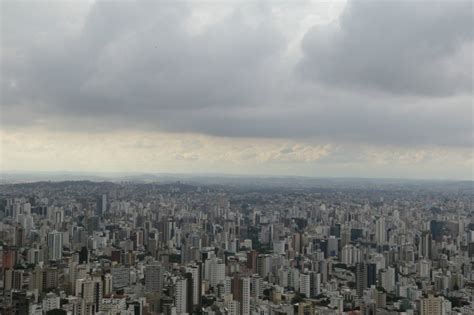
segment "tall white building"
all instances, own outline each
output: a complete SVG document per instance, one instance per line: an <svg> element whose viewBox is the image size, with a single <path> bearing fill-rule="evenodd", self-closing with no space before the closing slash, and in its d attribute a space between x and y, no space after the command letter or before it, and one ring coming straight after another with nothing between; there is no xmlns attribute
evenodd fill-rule
<svg viewBox="0 0 474 315"><path fill-rule="evenodd" d="M106 295L111 294L113 290L112 283L113 279L111 274L109 273L108 273L104 275L104 295Z"/></svg>
<svg viewBox="0 0 474 315"><path fill-rule="evenodd" d="M361 262L361 253L360 249L351 244L346 244L343 248L341 252L341 262L349 266L355 265L356 263Z"/></svg>
<svg viewBox="0 0 474 315"><path fill-rule="evenodd" d="M432 261L423 259L418 262L418 272L420 277L425 278L430 278L431 264L431 262Z"/></svg>
<svg viewBox="0 0 474 315"><path fill-rule="evenodd" d="M232 284L231 286L232 280L232 278L230 277L225 277L224 282L224 294L227 295L231 294L231 290Z"/></svg>
<svg viewBox="0 0 474 315"><path fill-rule="evenodd" d="M250 315L250 292L251 282L249 277L246 277L241 279L242 283L241 284L242 296L241 315Z"/></svg>
<svg viewBox="0 0 474 315"><path fill-rule="evenodd" d="M282 287L288 287L289 285L288 278L289 280L289 270L287 267L283 267L279 269L278 270L278 284Z"/></svg>
<svg viewBox="0 0 474 315"><path fill-rule="evenodd" d="M225 307L227 311L227 313L225 314L232 315L240 315L240 304L238 301L232 300L230 300L225 303Z"/></svg>
<svg viewBox="0 0 474 315"><path fill-rule="evenodd" d="M255 274L251 276L251 296L256 299L257 299L263 296L263 279L257 274Z"/></svg>
<svg viewBox="0 0 474 315"><path fill-rule="evenodd" d="M317 296L321 293L321 275L320 273L312 272L311 275L311 297L313 297L313 298Z"/></svg>
<svg viewBox="0 0 474 315"><path fill-rule="evenodd" d="M182 278L178 278L176 281L175 286L175 302L176 310L177 314L186 314L187 312L187 279Z"/></svg>
<svg viewBox="0 0 474 315"><path fill-rule="evenodd" d="M205 261L204 269L204 278L209 281L211 287L216 287L218 284L223 283L225 276L225 266L224 262L220 259L214 257Z"/></svg>
<svg viewBox="0 0 474 315"><path fill-rule="evenodd" d="M300 283L299 288L300 293L305 295L308 299L311 295L311 278L310 274L305 273L301 273L299 279Z"/></svg>
<svg viewBox="0 0 474 315"><path fill-rule="evenodd" d="M386 291L391 293L394 292L395 288L395 269L391 267L388 267L388 268L380 270L379 279L380 286L382 286Z"/></svg>
<svg viewBox="0 0 474 315"><path fill-rule="evenodd" d="M60 297L55 294L51 292L49 293L47 293L42 302L42 307L44 312L47 312L54 309L59 309L60 307Z"/></svg>
<svg viewBox="0 0 474 315"><path fill-rule="evenodd" d="M299 290L299 280L300 274L299 270L295 268L291 268L289 271L288 276L288 282L289 286L293 287L295 290Z"/></svg>

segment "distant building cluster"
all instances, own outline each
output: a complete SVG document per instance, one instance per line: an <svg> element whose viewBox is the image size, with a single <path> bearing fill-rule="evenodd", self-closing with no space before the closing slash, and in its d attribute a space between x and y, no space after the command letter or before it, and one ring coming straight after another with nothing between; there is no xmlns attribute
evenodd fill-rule
<svg viewBox="0 0 474 315"><path fill-rule="evenodd" d="M129 315L164 314L242 315L383 314L437 315L474 314L474 238L473 191L427 185L349 185L300 188L284 187L258 187L172 183L100 183L78 181L74 182L40 182L0 186L0 314L57 315L90 315L94 314Z"/></svg>

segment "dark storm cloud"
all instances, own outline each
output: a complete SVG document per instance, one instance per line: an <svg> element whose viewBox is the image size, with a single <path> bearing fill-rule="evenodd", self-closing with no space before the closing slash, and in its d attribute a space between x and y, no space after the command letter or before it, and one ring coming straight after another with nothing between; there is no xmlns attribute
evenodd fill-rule
<svg viewBox="0 0 474 315"><path fill-rule="evenodd" d="M464 2L434 3L426 9L418 3L362 1L351 3L340 19L341 28L315 27L306 34L303 44L303 59L299 62L295 54L288 53L289 38L283 35L269 5L234 5L232 12L198 31L189 26L191 16L200 5L181 2L177 6L155 2L95 2L85 16L84 22L65 19L60 8L39 1L33 7L24 3L2 2L2 124L10 127L42 124L52 129L95 132L122 129L136 129L178 132L193 132L224 136L300 138L319 138L325 141L409 145L472 145L471 82L472 15Z"/></svg>
<svg viewBox="0 0 474 315"><path fill-rule="evenodd" d="M457 92L472 92L472 43L474 31L472 1L457 0L451 1L440 0L424 1L388 0L390 1L350 1L347 6L338 23L334 23L325 27L315 27L306 34L303 43L304 58L300 69L306 77L329 84L348 87L377 89L398 94L405 93L420 95L451 95Z"/></svg>
<svg viewBox="0 0 474 315"><path fill-rule="evenodd" d="M23 60L18 61L17 51L4 58L5 74L2 79L2 88L5 92L5 106L27 103L53 108L53 113L70 113L78 115L112 115L130 111L147 119L161 112L219 106L231 107L250 104L267 79L266 62L277 54L284 43L280 34L268 23L248 24L239 9L228 18L211 26L202 34L192 35L184 29L184 22L189 16L189 8L183 5L157 5L150 2L124 3L98 2L88 15L82 32L66 38L60 38L57 30L53 30L39 43L29 43L28 33L24 41L16 46ZM9 29L14 27L12 22L4 27ZM45 5L40 11L49 9ZM12 81L18 86L12 87Z"/></svg>

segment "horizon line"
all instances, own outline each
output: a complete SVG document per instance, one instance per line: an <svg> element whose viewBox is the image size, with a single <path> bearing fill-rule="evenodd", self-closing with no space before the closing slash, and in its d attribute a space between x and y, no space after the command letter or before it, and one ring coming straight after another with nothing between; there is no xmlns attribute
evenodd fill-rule
<svg viewBox="0 0 474 315"><path fill-rule="evenodd" d="M323 176L299 175L287 174L254 174L207 172L188 173L170 172L151 172L129 171L75 171L71 170L51 171L10 170L0 170L0 181L4 175L40 175L44 176L51 175L76 176L82 175L87 176L107 177L108 174L109 178L104 179L114 179L109 177L129 176L167 176L178 177L182 176L201 177L218 177L216 178L232 177L268 179L275 178L280 178L321 179L326 179L341 180L345 179L358 180L387 180L410 181L436 181L459 182L474 182L474 178L425 178L403 177L372 177L350 176L333 176L329 175Z"/></svg>

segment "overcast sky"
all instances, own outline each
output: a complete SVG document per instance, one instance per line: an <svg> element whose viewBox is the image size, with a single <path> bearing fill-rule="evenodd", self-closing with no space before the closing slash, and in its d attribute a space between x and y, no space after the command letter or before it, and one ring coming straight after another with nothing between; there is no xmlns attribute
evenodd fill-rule
<svg viewBox="0 0 474 315"><path fill-rule="evenodd" d="M1 170L6 171L112 171L258 174L283 175L473 179L473 1L467 1L226 1L217 1L1 1Z"/></svg>

